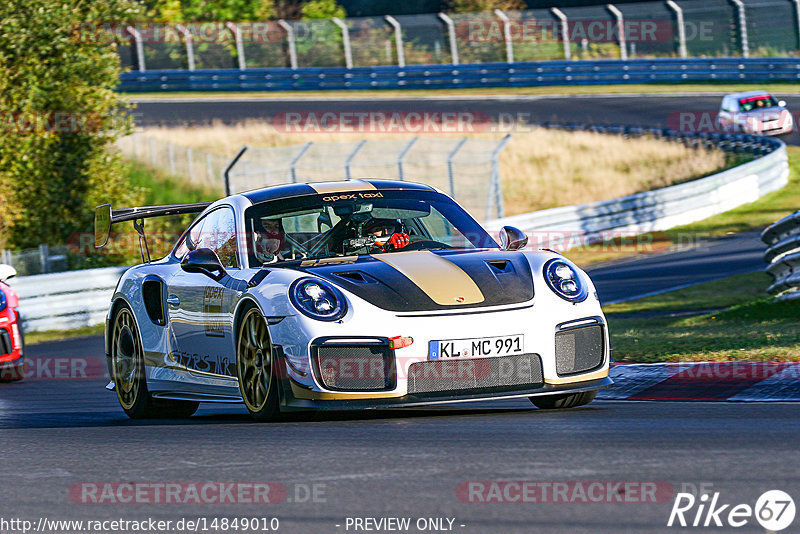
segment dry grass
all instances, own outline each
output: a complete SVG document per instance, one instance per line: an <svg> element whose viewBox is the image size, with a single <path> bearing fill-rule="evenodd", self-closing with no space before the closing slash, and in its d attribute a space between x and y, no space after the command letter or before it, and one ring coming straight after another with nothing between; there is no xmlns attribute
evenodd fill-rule
<svg viewBox="0 0 800 534"><path fill-rule="evenodd" d="M625 139L615 136L584 132L565 132L534 129L526 132L515 133L500 158L501 171L507 215L511 215L554 207L608 199L661 187L697 178L717 171L725 166L725 156L721 150L693 150L678 144L649 138ZM362 136L349 133L286 133L276 131L269 123L250 121L232 125L216 124L204 127L148 128L143 133L157 138L227 156L234 154L243 145L254 147L275 147L309 142L351 142ZM412 134L373 134L370 139L409 139ZM481 133L473 137L501 139L504 133Z"/></svg>

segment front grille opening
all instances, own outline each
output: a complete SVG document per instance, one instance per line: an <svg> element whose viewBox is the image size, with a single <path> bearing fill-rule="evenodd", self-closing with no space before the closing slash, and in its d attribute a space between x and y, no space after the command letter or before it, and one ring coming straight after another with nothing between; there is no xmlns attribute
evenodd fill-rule
<svg viewBox="0 0 800 534"><path fill-rule="evenodd" d="M604 354L604 330L602 325L591 325L557 332L555 338L556 371L558 375L568 375L586 372L598 368L603 364Z"/></svg>
<svg viewBox="0 0 800 534"><path fill-rule="evenodd" d="M393 390L396 386L396 373L393 352L387 345L336 345L326 346L311 347L314 358L315 372L321 384L327 389L341 391L376 391Z"/></svg>
<svg viewBox="0 0 800 534"><path fill-rule="evenodd" d="M0 328L0 356L10 355L13 351L13 346L11 337L8 330Z"/></svg>
<svg viewBox="0 0 800 534"><path fill-rule="evenodd" d="M541 359L536 353L510 356L486 358L443 360L437 360L413 363L409 367L408 394L419 393L448 392L459 390L467 391L516 389L540 387L543 383Z"/></svg>

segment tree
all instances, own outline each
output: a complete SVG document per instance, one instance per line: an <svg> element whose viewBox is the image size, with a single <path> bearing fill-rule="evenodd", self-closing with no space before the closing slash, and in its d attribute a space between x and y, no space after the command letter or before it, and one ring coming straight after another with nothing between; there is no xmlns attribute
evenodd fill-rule
<svg viewBox="0 0 800 534"><path fill-rule="evenodd" d="M113 43L106 34L96 31L99 24L134 19L136 6L124 0L108 0L89 2L64 2L60 0L5 0L0 3L0 18L4 21L0 37L0 120L0 247L32 247L42 243L62 244L73 234L91 230L93 207L105 201L127 204L135 198L127 186L125 167L112 146L117 137L130 129L125 104L114 90L119 81L120 63Z"/></svg>
<svg viewBox="0 0 800 534"><path fill-rule="evenodd" d="M524 0L449 0L448 4L451 11L456 12L471 12L492 11L496 9L507 10L519 10L526 9L526 4Z"/></svg>

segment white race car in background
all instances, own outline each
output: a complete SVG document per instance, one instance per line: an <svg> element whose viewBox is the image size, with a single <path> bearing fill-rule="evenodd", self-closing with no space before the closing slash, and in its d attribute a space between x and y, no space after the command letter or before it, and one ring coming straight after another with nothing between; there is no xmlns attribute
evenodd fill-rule
<svg viewBox="0 0 800 534"><path fill-rule="evenodd" d="M740 132L763 135L781 135L791 133L794 127L794 120L784 101L779 101L766 91L750 91L724 96L717 117L717 125L720 130L730 132Z"/></svg>
<svg viewBox="0 0 800 534"><path fill-rule="evenodd" d="M587 274L557 252L522 250L528 239L518 230L506 226L501 233L502 247L453 199L427 185L378 180L281 185L230 196L213 203L111 210L109 205L99 207L96 215L97 247L106 244L112 222L133 221L144 241L142 218L202 211L165 259L150 262L143 247L144 264L129 269L118 282L107 319L106 344L112 383L124 411L132 418L191 415L201 402L243 402L256 420L268 420L287 410L379 408L522 397L542 408L566 408L589 403L599 389L610 386L608 330L595 290Z"/></svg>

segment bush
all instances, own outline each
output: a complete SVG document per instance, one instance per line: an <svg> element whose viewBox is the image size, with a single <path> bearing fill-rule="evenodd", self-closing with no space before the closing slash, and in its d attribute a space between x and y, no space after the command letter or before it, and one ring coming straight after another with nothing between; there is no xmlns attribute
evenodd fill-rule
<svg viewBox="0 0 800 534"><path fill-rule="evenodd" d="M136 198L127 189L123 163L109 146L131 127L125 113L125 105L114 91L120 72L119 60L113 42L88 29L94 24L134 19L135 5L124 0L106 0L95 2L62 2L58 0L27 0L22 10L19 2L1 2L0 8L3 30L0 34L0 64L4 65L0 83L0 115L4 123L0 131L0 247L33 247L45 242L52 245L65 243L70 235L91 230L93 207L111 198L117 205L135 202Z"/></svg>

